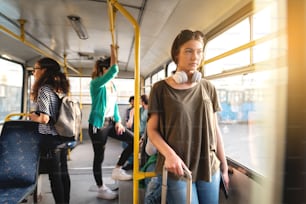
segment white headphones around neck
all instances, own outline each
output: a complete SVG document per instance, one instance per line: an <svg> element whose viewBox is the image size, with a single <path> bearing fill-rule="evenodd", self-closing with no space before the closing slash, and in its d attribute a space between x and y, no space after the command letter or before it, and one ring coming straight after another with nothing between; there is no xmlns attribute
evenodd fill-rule
<svg viewBox="0 0 306 204"><path fill-rule="evenodd" d="M186 73L187 72L181 71L176 71L173 76L172 76L176 83L184 83L188 81L188 77ZM197 71L196 70L193 74L192 79L191 77L191 82L199 82L201 80L202 76L201 72Z"/></svg>

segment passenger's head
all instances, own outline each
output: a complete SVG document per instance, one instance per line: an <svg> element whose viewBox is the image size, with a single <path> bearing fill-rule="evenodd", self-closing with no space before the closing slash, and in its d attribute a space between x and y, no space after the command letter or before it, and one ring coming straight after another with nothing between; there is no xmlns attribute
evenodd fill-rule
<svg viewBox="0 0 306 204"><path fill-rule="evenodd" d="M146 105L148 105L148 100L149 100L147 95L145 94L143 95L141 95L141 102L145 104Z"/></svg>
<svg viewBox="0 0 306 204"><path fill-rule="evenodd" d="M182 47L183 46L190 41L195 41L199 42L198 46L195 48L191 48L194 49L200 49L202 56L200 57L203 57L204 41L204 34L200 31L182 30L176 37L172 45L171 51L171 55L172 59L175 63L175 64L179 65L179 61L180 53L182 52L186 52L187 54L189 50L182 51L181 49Z"/></svg>
<svg viewBox="0 0 306 204"><path fill-rule="evenodd" d="M134 101L134 96L130 96L129 100L129 104L130 103Z"/></svg>
<svg viewBox="0 0 306 204"><path fill-rule="evenodd" d="M42 58L36 62L33 69L33 74L35 78L35 79L39 78L44 75L44 76L48 76L53 75L56 73L59 73L61 70L60 65L54 60L50 58Z"/></svg>
<svg viewBox="0 0 306 204"><path fill-rule="evenodd" d="M40 59L35 63L33 70L33 74L35 79L35 82L33 86L34 99L36 99L38 90L41 86L46 85L50 85L55 91L64 93L68 93L69 91L70 86L69 81L66 76L61 70L61 68L58 62L50 58L45 57Z"/></svg>
<svg viewBox="0 0 306 204"><path fill-rule="evenodd" d="M100 59L96 61L94 66L92 74L92 78L95 78L102 75L107 72L110 66L110 63L111 59L112 58L108 57L104 59Z"/></svg>
<svg viewBox="0 0 306 204"><path fill-rule="evenodd" d="M130 96L129 101L130 105L133 106L134 106L134 96Z"/></svg>

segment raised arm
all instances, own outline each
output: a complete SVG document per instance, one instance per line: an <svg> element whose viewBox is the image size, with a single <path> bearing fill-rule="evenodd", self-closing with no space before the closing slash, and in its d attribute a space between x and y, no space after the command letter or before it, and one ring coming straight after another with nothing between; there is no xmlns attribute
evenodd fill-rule
<svg viewBox="0 0 306 204"><path fill-rule="evenodd" d="M110 61L111 66L115 64L117 64L118 50L119 47L115 44L116 45L111 45L111 63Z"/></svg>

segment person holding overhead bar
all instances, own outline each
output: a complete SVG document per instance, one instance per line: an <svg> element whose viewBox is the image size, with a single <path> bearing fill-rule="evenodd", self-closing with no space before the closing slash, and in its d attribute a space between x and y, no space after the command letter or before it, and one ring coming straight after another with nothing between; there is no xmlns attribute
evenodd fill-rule
<svg viewBox="0 0 306 204"><path fill-rule="evenodd" d="M90 83L90 92L92 100L92 105L89 117L89 126L88 131L92 144L94 152L93 167L93 173L96 184L90 187L89 191L93 191L98 192L97 198L109 200L117 198L118 196L117 192L110 189L103 183L102 176L102 164L104 159L105 147L108 136L127 143L127 145L122 152L118 161L112 173L112 178L116 180L132 180L132 175L126 173L122 168L125 163L133 152L133 132L130 131L122 125L117 102L117 94L116 87L112 80L113 80L119 71L117 63L117 46L111 44L111 57L103 60L97 60L92 73L92 79Z"/></svg>

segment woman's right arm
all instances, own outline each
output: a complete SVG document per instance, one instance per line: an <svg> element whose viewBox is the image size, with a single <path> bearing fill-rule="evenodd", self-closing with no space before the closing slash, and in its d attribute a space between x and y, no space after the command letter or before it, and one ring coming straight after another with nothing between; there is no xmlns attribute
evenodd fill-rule
<svg viewBox="0 0 306 204"><path fill-rule="evenodd" d="M188 169L184 163L181 159L176 153L165 141L160 134L160 133L158 129L159 115L156 113L151 113L147 124L148 137L152 143L157 149L165 158L165 168L169 171L175 174L180 176L184 175L184 173L183 168Z"/></svg>
<svg viewBox="0 0 306 204"><path fill-rule="evenodd" d="M110 65L112 66L116 64L117 64L117 58L118 48L120 48L116 45L113 45L112 43L111 48L111 60Z"/></svg>
<svg viewBox="0 0 306 204"><path fill-rule="evenodd" d="M110 67L108 71L103 75L92 80L91 82L93 87L99 87L104 85L113 79L119 73L119 69L117 63L117 52L118 46L116 45L111 45L111 58Z"/></svg>

